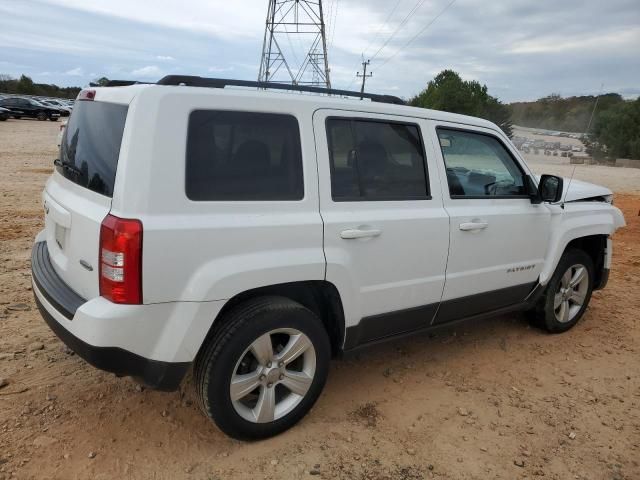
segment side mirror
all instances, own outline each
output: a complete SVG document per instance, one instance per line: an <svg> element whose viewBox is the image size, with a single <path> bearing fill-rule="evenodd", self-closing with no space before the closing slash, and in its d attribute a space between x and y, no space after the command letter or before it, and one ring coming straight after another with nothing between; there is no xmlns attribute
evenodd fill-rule
<svg viewBox="0 0 640 480"><path fill-rule="evenodd" d="M541 176L538 188L539 199L543 202L557 203L561 200L563 192L563 178L553 175L545 175L547 174Z"/></svg>

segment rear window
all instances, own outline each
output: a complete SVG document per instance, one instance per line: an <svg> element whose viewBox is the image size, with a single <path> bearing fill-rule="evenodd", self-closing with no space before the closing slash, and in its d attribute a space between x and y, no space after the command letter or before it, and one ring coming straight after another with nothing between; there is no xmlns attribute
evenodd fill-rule
<svg viewBox="0 0 640 480"><path fill-rule="evenodd" d="M204 110L197 110L190 113L186 159L186 196L193 201L250 201L301 200L304 194L301 150L299 127L296 118L291 115L264 113Z"/></svg>
<svg viewBox="0 0 640 480"><path fill-rule="evenodd" d="M60 149L60 160L61 164L56 167L59 173L66 178L79 185L100 194L111 197L113 190L123 132L128 109L127 105L90 101L77 101L75 105L64 134Z"/></svg>

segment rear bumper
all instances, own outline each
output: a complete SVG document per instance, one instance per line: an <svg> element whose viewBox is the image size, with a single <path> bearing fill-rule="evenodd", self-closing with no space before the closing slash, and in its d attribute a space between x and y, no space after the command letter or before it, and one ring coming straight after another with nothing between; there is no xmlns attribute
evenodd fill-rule
<svg viewBox="0 0 640 480"><path fill-rule="evenodd" d="M37 306L45 321L51 329L63 342L67 346L88 363L97 368L121 376L130 376L149 387L166 391L173 391L177 390L191 363L173 363L151 360L117 347L100 347L91 345L76 337L63 327L47 310L36 294L34 294Z"/></svg>
<svg viewBox="0 0 640 480"><path fill-rule="evenodd" d="M83 332L91 332L106 342L113 342L116 336L137 335L140 326L136 324L135 318L127 317L132 327L129 332L116 331L123 326L116 314L109 325L109 312L102 310L103 318L81 313L82 307L96 302L84 300L68 287L53 269L45 242L36 242L32 251L32 274L34 295L37 306L45 321L56 335L72 350L94 367L122 376L130 376L150 387L171 392L177 389L190 366L191 362L170 362L150 359L121 347L110 345L101 346L92 344L80 337ZM144 313L144 306L138 306L140 315ZM157 319L157 326L162 328L162 323ZM154 335L149 331L146 339ZM120 306L112 304L115 311ZM110 303L103 299L95 299L104 302Z"/></svg>

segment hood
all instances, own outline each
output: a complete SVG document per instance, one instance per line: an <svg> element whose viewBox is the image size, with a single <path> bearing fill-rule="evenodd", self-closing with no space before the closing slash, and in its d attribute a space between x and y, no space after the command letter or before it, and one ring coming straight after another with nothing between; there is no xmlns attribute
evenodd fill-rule
<svg viewBox="0 0 640 480"><path fill-rule="evenodd" d="M563 177L563 199L567 202L596 197L609 197L613 195L613 192L609 189L605 187L580 180ZM537 183L540 179L540 175L536 175Z"/></svg>
<svg viewBox="0 0 640 480"><path fill-rule="evenodd" d="M563 198L566 195L566 201L573 201L595 197L607 197L613 195L613 192L608 188L598 185L586 182L580 180L564 178Z"/></svg>

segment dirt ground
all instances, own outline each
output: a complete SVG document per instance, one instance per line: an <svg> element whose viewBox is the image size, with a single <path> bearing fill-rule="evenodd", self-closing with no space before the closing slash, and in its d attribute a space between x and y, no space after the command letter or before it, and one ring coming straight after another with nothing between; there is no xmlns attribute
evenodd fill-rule
<svg viewBox="0 0 640 480"><path fill-rule="evenodd" d="M189 380L179 393L162 393L140 388L133 381L97 371L64 348L42 320L32 301L29 258L32 240L43 222L39 196L56 154L57 123L13 119L0 124L0 380L0 430L0 479L226 479L230 478L449 479L640 479L640 228L638 183L629 186L627 169L607 169L607 183L616 187L615 204L624 211L628 226L616 234L612 275L607 290L596 292L585 318L569 333L551 336L529 326L521 315L511 315L368 349L349 359L333 361L325 391L310 414L297 426L276 438L256 443L243 443L227 438L197 410ZM575 172L580 179L589 166Z"/></svg>

